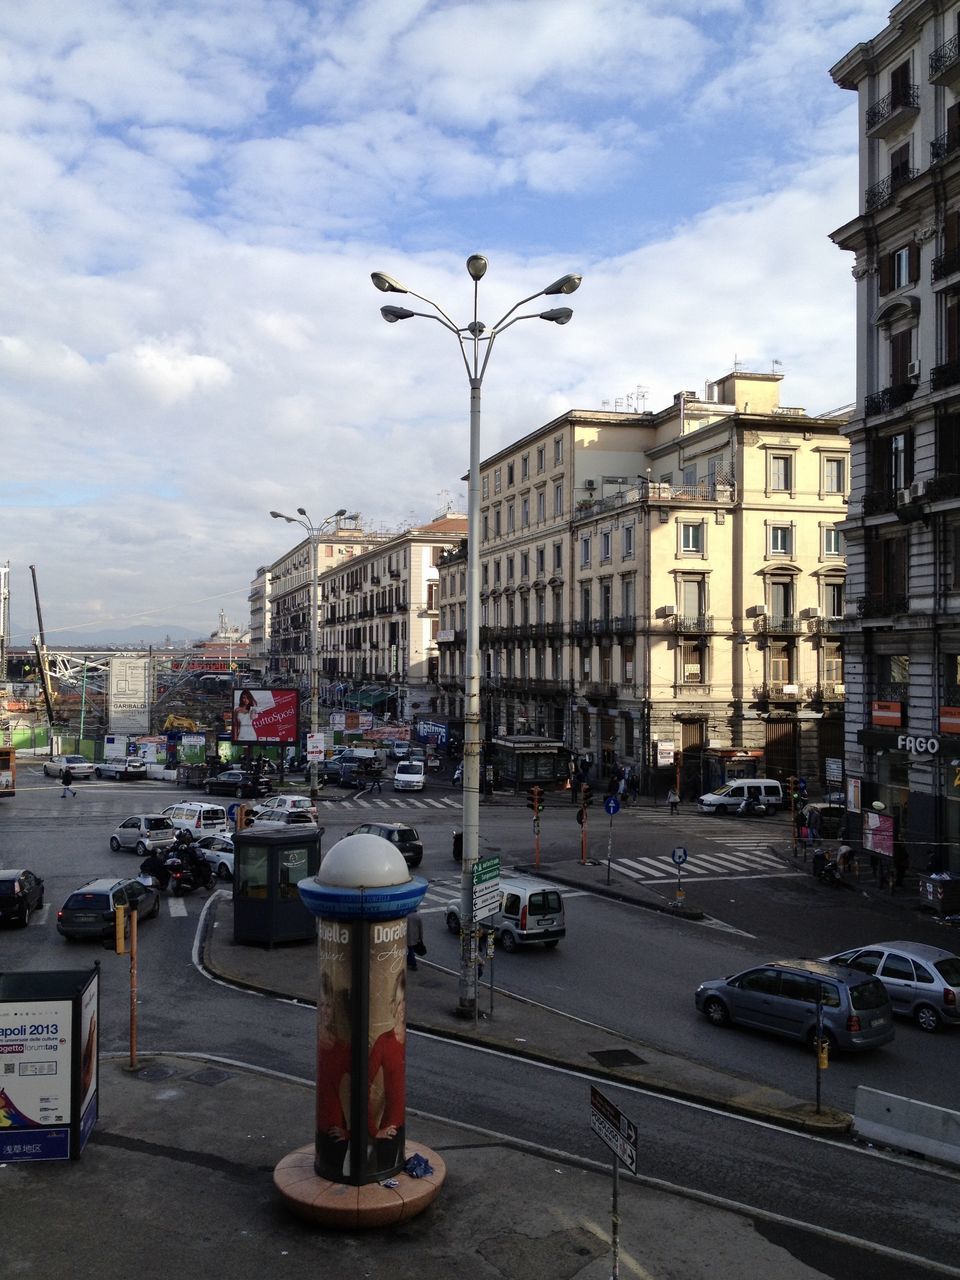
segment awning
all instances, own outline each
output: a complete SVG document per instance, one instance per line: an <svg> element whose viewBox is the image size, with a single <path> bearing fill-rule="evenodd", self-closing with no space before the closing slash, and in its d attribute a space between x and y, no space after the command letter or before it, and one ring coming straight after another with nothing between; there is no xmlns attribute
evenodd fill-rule
<svg viewBox="0 0 960 1280"><path fill-rule="evenodd" d="M374 689L361 691L357 696L357 707L369 709L381 705L394 695L393 689Z"/></svg>

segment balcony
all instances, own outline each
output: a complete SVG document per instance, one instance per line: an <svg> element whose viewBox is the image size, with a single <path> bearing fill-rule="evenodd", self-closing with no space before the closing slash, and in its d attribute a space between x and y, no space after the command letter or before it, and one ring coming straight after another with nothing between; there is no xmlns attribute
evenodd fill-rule
<svg viewBox="0 0 960 1280"><path fill-rule="evenodd" d="M930 159L931 165L941 163L960 150L960 129L952 128L933 140L930 145Z"/></svg>
<svg viewBox="0 0 960 1280"><path fill-rule="evenodd" d="M643 486L640 496L654 503L676 502L687 503L704 503L708 502L726 504L733 503L735 496L734 485L719 481L713 482L706 481L694 484L676 484L665 482L652 482Z"/></svg>
<svg viewBox="0 0 960 1280"><path fill-rule="evenodd" d="M912 181L920 175L920 170L911 168L900 171L896 174L891 174L866 190L864 197L865 213L875 212L891 203L898 189Z"/></svg>
<svg viewBox="0 0 960 1280"><path fill-rule="evenodd" d="M864 415L869 417L895 410L910 402L916 393L917 387L916 382L906 382L887 387L880 391L866 396L864 403Z"/></svg>
<svg viewBox="0 0 960 1280"><path fill-rule="evenodd" d="M931 391L937 391L960 383L960 361L952 361L933 367L930 372L930 385Z"/></svg>
<svg viewBox="0 0 960 1280"><path fill-rule="evenodd" d="M841 702L845 700L845 684L841 682L828 682L817 685L810 690L812 700L818 702Z"/></svg>
<svg viewBox="0 0 960 1280"><path fill-rule="evenodd" d="M634 615L625 615L614 619L614 627L615 631L621 634L633 634L636 629L636 619Z"/></svg>
<svg viewBox="0 0 960 1280"><path fill-rule="evenodd" d="M960 249L951 249L935 257L931 264L931 283L935 284L939 281L946 279L960 271Z"/></svg>
<svg viewBox="0 0 960 1280"><path fill-rule="evenodd" d="M867 110L865 121L867 136L872 138L885 137L916 115L919 109L919 87L915 84L906 84L893 90Z"/></svg>
<svg viewBox="0 0 960 1280"><path fill-rule="evenodd" d="M801 687L798 683L773 681L763 683L753 688L754 699L759 702L767 703L771 701L786 702L799 702L801 698Z"/></svg>
<svg viewBox="0 0 960 1280"><path fill-rule="evenodd" d="M822 617L815 620L814 630L816 634L823 635L841 635L844 631L844 619L840 616Z"/></svg>
<svg viewBox="0 0 960 1280"><path fill-rule="evenodd" d="M955 35L950 39L941 45L929 55L928 65L929 79L931 83L953 88L960 86L960 36Z"/></svg>
<svg viewBox="0 0 960 1280"><path fill-rule="evenodd" d="M895 512L897 508L897 491L893 489L879 489L864 495L862 502L862 508L864 516L887 514Z"/></svg>
<svg viewBox="0 0 960 1280"><path fill-rule="evenodd" d="M862 596L857 599L857 616L861 618L871 618L890 617L909 612L909 598L904 594L880 593Z"/></svg>
<svg viewBox="0 0 960 1280"><path fill-rule="evenodd" d="M755 631L770 634L798 634L802 629L798 617L791 615L778 616L764 615L755 620Z"/></svg>
<svg viewBox="0 0 960 1280"><path fill-rule="evenodd" d="M933 501L960 497L960 474L945 473L928 479L926 483L926 495L929 501Z"/></svg>
<svg viewBox="0 0 960 1280"><path fill-rule="evenodd" d="M713 630L713 615L698 614L696 615L679 615L674 618L675 628L678 632L698 634L703 634Z"/></svg>
<svg viewBox="0 0 960 1280"><path fill-rule="evenodd" d="M600 701L605 702L616 701L618 696L618 688L617 684L589 682L581 687L581 695L589 701Z"/></svg>

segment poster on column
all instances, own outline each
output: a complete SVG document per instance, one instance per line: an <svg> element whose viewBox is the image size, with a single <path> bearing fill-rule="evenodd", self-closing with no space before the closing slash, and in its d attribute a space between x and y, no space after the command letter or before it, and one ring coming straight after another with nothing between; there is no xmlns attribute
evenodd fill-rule
<svg viewBox="0 0 960 1280"><path fill-rule="evenodd" d="M354 924L330 919L320 919L318 929L317 1066L315 1168L318 1175L333 1181L342 1181L349 1173L351 1058L351 979Z"/></svg>
<svg viewBox="0 0 960 1280"><path fill-rule="evenodd" d="M369 934L368 1117L368 1160L366 1174L385 1177L403 1165L405 1152L406 918L371 923Z"/></svg>

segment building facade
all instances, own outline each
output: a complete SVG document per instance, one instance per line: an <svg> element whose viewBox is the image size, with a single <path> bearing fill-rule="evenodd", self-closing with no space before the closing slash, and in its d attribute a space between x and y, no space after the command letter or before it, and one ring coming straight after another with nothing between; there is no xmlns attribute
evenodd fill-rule
<svg viewBox="0 0 960 1280"><path fill-rule="evenodd" d="M886 853L895 841L914 867L923 866L933 848L960 871L960 777L955 762L960 753L960 4L931 0L905 0L892 8L888 25L873 38L855 47L831 70L835 83L858 94L860 175L858 213L832 235L839 247L853 254L857 299L857 408L846 429L852 445L852 492L847 524L848 570L846 753L850 806L863 812L864 839Z"/></svg>
<svg viewBox="0 0 960 1280"><path fill-rule="evenodd" d="M846 517L849 447L834 416L814 418L779 403L781 375L735 372L708 386L702 397L683 391L662 412L631 414L571 411L482 463L481 470L481 690L487 738L527 732L563 741L604 775L616 764L631 764L649 785L679 777L686 794L694 794L749 759L781 777L798 770L823 782L842 767L844 556L837 523ZM466 547L459 547L441 561L439 644L443 711L462 716L465 627Z"/></svg>

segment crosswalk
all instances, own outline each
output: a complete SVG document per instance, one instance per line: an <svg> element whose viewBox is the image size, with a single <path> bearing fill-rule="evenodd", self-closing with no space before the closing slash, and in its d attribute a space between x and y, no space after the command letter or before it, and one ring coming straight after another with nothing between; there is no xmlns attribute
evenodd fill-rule
<svg viewBox="0 0 960 1280"><path fill-rule="evenodd" d="M746 838L733 836L719 838L711 837L711 844L721 846L721 850L688 848L688 856L680 871L681 879L695 879L699 881L784 877L791 877L800 874L797 870L787 867L777 854L770 852L768 838ZM676 883L678 870L669 853L611 858L611 866L628 879L653 884Z"/></svg>
<svg viewBox="0 0 960 1280"><path fill-rule="evenodd" d="M349 798L328 797L321 795L317 800L323 812L338 811L381 811L401 809L406 810L457 812L462 811L462 801L459 796L436 799L428 797L416 798L409 795L390 797L353 796Z"/></svg>
<svg viewBox="0 0 960 1280"><path fill-rule="evenodd" d="M445 912L448 906L459 899L461 883L458 876L431 881L419 908L420 915L440 914ZM590 896L590 889L577 889L564 885L560 887L564 900L580 897ZM550 883L548 879L543 879L546 887Z"/></svg>

